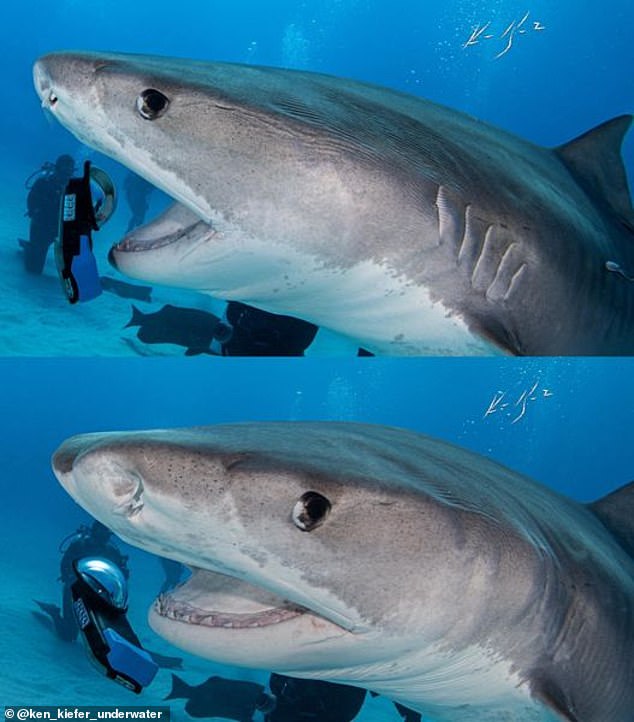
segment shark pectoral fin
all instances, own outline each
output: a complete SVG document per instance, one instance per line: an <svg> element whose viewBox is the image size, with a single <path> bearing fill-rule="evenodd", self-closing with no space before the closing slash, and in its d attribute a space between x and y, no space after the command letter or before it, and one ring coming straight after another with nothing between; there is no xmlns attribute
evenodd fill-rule
<svg viewBox="0 0 634 722"><path fill-rule="evenodd" d="M632 123L633 115L622 115L606 122L565 144L554 149L556 153L585 189L601 199L620 217L626 226L634 229L634 216L625 168L621 154L623 140Z"/></svg>
<svg viewBox="0 0 634 722"><path fill-rule="evenodd" d="M594 513L617 540L630 556L634 557L634 481L586 506Z"/></svg>

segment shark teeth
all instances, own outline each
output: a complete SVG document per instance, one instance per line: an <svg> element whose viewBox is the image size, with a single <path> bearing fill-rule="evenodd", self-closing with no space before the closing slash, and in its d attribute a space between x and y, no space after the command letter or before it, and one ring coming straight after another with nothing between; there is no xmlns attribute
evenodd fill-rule
<svg viewBox="0 0 634 722"><path fill-rule="evenodd" d="M187 603L176 599L168 594L161 594L154 603L154 609L161 616L174 620L190 624L216 628L237 629L256 628L268 626L284 622L304 614L307 610L301 606L287 603L282 606L266 609L262 612L242 614L203 610Z"/></svg>
<svg viewBox="0 0 634 722"><path fill-rule="evenodd" d="M175 235L171 237L164 237L152 240L147 239L149 238L138 239L131 237L126 237L113 246L113 250L121 252L132 252L145 251L154 249L169 245L178 240L180 236Z"/></svg>
<svg viewBox="0 0 634 722"><path fill-rule="evenodd" d="M197 241L201 239L207 240L211 239L218 233L212 225L204 221L180 204L174 203L157 218L135 229L126 235L123 239L113 246L113 250L119 252L135 252L152 250L181 241Z"/></svg>

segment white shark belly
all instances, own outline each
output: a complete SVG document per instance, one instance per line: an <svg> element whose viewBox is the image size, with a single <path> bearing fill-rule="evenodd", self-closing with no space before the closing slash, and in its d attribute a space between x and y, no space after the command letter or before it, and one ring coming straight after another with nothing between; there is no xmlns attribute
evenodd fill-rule
<svg viewBox="0 0 634 722"><path fill-rule="evenodd" d="M191 283L214 296L230 300L238 300L274 313L294 315L353 339L369 350L382 355L496 355L502 353L499 348L471 331L463 318L441 303L432 299L429 289L410 280L403 274L399 274L386 263L364 260L348 267L325 263L319 256L305 254L286 245L251 239L240 244L240 251L219 257L207 266L208 279L192 279L189 273L183 273L181 284Z"/></svg>

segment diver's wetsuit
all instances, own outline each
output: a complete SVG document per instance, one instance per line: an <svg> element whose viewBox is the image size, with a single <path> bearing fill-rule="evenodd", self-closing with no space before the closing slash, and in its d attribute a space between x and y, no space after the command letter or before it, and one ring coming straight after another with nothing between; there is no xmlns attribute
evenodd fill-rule
<svg viewBox="0 0 634 722"><path fill-rule="evenodd" d="M357 717L365 700L366 690L352 686L318 680L297 679L272 672L269 682L269 686L276 699L274 708L265 715L265 722L351 722ZM422 715L396 702L394 704L404 722L421 722Z"/></svg>
<svg viewBox="0 0 634 722"><path fill-rule="evenodd" d="M309 322L290 316L274 314L231 300L227 305L226 317L233 330L232 336L222 347L222 355L229 356L302 356L315 338L319 327ZM361 348L357 351L359 356L374 356L369 352Z"/></svg>
<svg viewBox="0 0 634 722"><path fill-rule="evenodd" d="M230 340L223 345L223 356L303 356L306 349L312 342L319 328L311 323L292 317L270 313L232 300L227 306L225 317L234 330Z"/></svg>
<svg viewBox="0 0 634 722"><path fill-rule="evenodd" d="M59 231L59 219L61 199L70 176L56 172L52 172L35 181L27 197L27 213L30 218L30 229L29 242L21 242L24 252L24 265L27 272L41 275L49 247L57 238Z"/></svg>
<svg viewBox="0 0 634 722"><path fill-rule="evenodd" d="M351 722L358 714L364 702L366 690L354 687L318 680L297 679L273 673L270 678L269 686L276 699L275 708L265 716L266 722Z"/></svg>

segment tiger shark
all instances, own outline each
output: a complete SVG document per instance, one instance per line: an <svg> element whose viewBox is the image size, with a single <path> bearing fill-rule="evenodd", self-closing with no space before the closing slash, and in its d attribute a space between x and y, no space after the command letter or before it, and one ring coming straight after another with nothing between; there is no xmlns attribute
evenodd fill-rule
<svg viewBox="0 0 634 722"><path fill-rule="evenodd" d="M166 430L84 434L67 439L52 457L55 474L68 493L84 508L129 543L188 565L194 571L188 582L155 600L148 619L156 632L180 648L217 662L273 670L299 677L324 679L373 689L440 722L634 722L634 483L586 507L473 452L407 430L342 422L264 422Z"/></svg>
<svg viewBox="0 0 634 722"><path fill-rule="evenodd" d="M555 149L542 148L466 115L404 93L351 80L285 69L114 53L62 52L45 55L34 64L34 83L44 107L83 142L121 162L173 197L179 203L158 220L127 236L112 248L110 260L122 273L146 281L198 290L223 299L238 300L270 312L295 316L343 334L374 353L398 355L473 355L501 353L521 355L631 355L634 349L634 215L620 148L633 116L620 116Z"/></svg>

